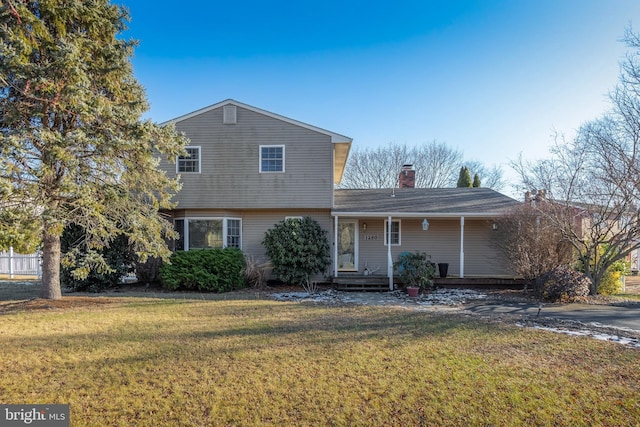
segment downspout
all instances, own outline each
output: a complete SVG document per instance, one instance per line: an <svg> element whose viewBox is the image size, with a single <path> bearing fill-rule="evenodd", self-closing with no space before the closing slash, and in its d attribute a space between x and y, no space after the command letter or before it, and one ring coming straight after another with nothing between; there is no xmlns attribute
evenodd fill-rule
<svg viewBox="0 0 640 427"><path fill-rule="evenodd" d="M391 237L392 221L392 217L388 216L387 238L388 256L388 270L389 288L390 292L394 290L393 283L393 264L391 246Z"/></svg>
<svg viewBox="0 0 640 427"><path fill-rule="evenodd" d="M334 237L333 241L334 251L334 277L337 278L338 276L338 248L337 244L338 240L338 215L334 216Z"/></svg>
<svg viewBox="0 0 640 427"><path fill-rule="evenodd" d="M464 236L465 220L464 216L461 216L460 221L461 234L460 235L460 273L459 277L464 279Z"/></svg>

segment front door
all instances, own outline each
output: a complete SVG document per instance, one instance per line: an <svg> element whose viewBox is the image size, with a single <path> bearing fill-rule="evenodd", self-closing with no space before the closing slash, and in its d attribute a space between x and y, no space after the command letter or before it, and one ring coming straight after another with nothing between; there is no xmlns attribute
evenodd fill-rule
<svg viewBox="0 0 640 427"><path fill-rule="evenodd" d="M357 248L357 223L355 220L351 221L346 221L340 220L338 224L338 271L358 271Z"/></svg>

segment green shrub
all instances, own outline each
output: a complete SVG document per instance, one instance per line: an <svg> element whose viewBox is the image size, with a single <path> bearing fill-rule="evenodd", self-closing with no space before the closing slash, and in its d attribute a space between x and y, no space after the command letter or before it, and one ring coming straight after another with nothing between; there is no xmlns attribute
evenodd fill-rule
<svg viewBox="0 0 640 427"><path fill-rule="evenodd" d="M401 282L406 286L411 286L418 287L423 290L427 288L432 288L434 284L433 279L435 276L435 266L430 260L430 256L422 252L417 251L415 252L403 252L399 254L398 259L394 264L394 270L397 271Z"/></svg>
<svg viewBox="0 0 640 427"><path fill-rule="evenodd" d="M120 285L122 277L128 273L136 258L129 244L128 238L124 235L118 235L105 248L98 250L89 250L85 242L85 233L82 227L75 225L70 225L64 229L61 239L61 250L63 257L60 274L60 281L64 287L73 291L80 291L99 292Z"/></svg>
<svg viewBox="0 0 640 427"><path fill-rule="evenodd" d="M148 284L152 284L160 282L160 269L163 263L161 258L149 257L145 262L141 262L138 258L135 263L135 271L137 280L141 283Z"/></svg>
<svg viewBox="0 0 640 427"><path fill-rule="evenodd" d="M289 219L281 221L272 228L266 232L262 243L265 247L267 256L270 258L273 271L281 281L289 284L302 285L307 291L312 292L314 287L310 280L310 276L323 272L330 263L330 250L326 231L322 229L318 223L309 217L301 219Z"/></svg>
<svg viewBox="0 0 640 427"><path fill-rule="evenodd" d="M160 269L160 278L164 287L171 290L194 290L216 292L224 292L242 288L244 284L242 272L245 265L244 257L242 251L236 248L229 248L221 249L210 249L183 251L174 252L170 259L170 263L163 264Z"/></svg>

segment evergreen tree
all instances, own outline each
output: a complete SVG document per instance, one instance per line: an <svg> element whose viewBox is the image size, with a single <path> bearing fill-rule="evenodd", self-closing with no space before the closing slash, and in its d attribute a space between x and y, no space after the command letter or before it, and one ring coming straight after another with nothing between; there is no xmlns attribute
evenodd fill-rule
<svg viewBox="0 0 640 427"><path fill-rule="evenodd" d="M457 183L457 187L460 188L472 187L472 182L468 168L466 166L462 166L460 170L459 177Z"/></svg>
<svg viewBox="0 0 640 427"><path fill-rule="evenodd" d="M0 3L0 173L0 204L15 224L26 223L35 225L29 236L41 245L43 256L43 297L51 299L60 299L60 264L71 265L78 261L78 253L61 261L61 235L66 226L77 225L85 231L81 244L89 252L82 255L93 267L106 271L110 269L99 251L120 235L125 235L142 261L148 256L168 257L170 253L163 239L174 236L171 224L160 217L158 210L172 208L171 195L179 189L179 181L170 179L157 169L157 154L172 160L181 152L186 141L170 126L162 127L140 118L148 108L143 88L134 78L130 60L135 42L118 38L119 33L126 29L128 15L124 8L110 4L108 0L62 1L8 0ZM76 269L77 278L87 277L87 268Z"/></svg>
<svg viewBox="0 0 640 427"><path fill-rule="evenodd" d="M481 186L481 182L478 174L476 173L474 176L473 182L472 186L475 188L480 188Z"/></svg>

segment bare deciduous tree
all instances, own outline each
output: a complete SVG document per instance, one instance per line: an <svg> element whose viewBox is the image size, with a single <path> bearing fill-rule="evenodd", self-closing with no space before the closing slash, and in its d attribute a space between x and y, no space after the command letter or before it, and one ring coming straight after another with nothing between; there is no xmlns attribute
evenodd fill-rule
<svg viewBox="0 0 640 427"><path fill-rule="evenodd" d="M560 137L550 152L552 158L528 164L521 159L513 165L527 188L545 188L549 197L549 209L539 212L558 229L577 251L586 273L592 282L591 293L596 294L602 278L608 268L640 246L640 38L629 29L624 39L631 50L622 64L620 81L610 96L612 107L607 114L582 126L574 140L566 142Z"/></svg>
<svg viewBox="0 0 640 427"><path fill-rule="evenodd" d="M484 188L490 188L497 191L503 190L507 184L504 178L502 168L496 165L489 167L478 161L467 161L463 164L469 169L471 176L478 175Z"/></svg>
<svg viewBox="0 0 640 427"><path fill-rule="evenodd" d="M533 206L529 202L514 209L508 214L497 220L498 226L496 231L493 235L493 244L504 253L514 272L531 283L537 278L556 267L570 263L573 257L573 252L570 243L563 238L559 230L544 217L544 211L551 207L547 202Z"/></svg>
<svg viewBox="0 0 640 427"><path fill-rule="evenodd" d="M416 170L415 186L419 188L432 188L451 187L455 186L460 167L463 163L463 155L461 151L449 147L444 143L433 141L423 145L410 147L405 144L401 145L392 143L385 147L354 149L351 153L339 188L367 189L374 188L392 188L398 186L398 174L404 164L413 164ZM468 162L469 169L478 174L484 186L498 190L504 187L501 168L486 169L480 162Z"/></svg>

